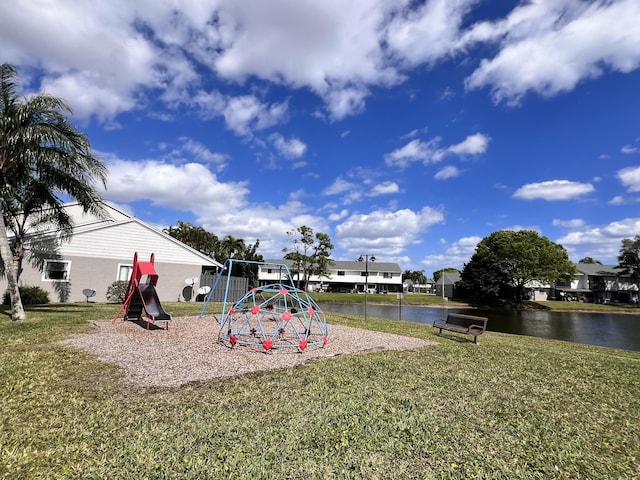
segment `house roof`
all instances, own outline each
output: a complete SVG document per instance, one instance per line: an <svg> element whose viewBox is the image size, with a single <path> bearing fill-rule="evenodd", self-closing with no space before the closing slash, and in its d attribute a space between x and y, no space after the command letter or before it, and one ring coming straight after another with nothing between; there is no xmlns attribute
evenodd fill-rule
<svg viewBox="0 0 640 480"><path fill-rule="evenodd" d="M452 285L458 282L461 278L461 274L458 272L452 272L446 271L442 273L442 275L437 282L433 282L437 285L439 284L442 285L443 283L443 277L444 279L444 284L447 285Z"/></svg>
<svg viewBox="0 0 640 480"><path fill-rule="evenodd" d="M401 274L402 271L398 264L388 262L368 261L368 272L385 272ZM353 261L347 261L335 260L333 265L328 266L330 270L359 271L365 271L365 262ZM294 262L290 260L280 259L269 259L264 261L266 263L285 264L290 267L293 266Z"/></svg>
<svg viewBox="0 0 640 480"><path fill-rule="evenodd" d="M619 276L621 273L617 266L618 265L606 265L587 263L577 263L576 266L578 272L585 275L590 276Z"/></svg>
<svg viewBox="0 0 640 480"><path fill-rule="evenodd" d="M106 217L101 218L89 213L84 213L81 206L77 203L69 203L64 206L71 218L74 225L73 234L70 241L62 243L60 249L63 254L82 256L94 256L98 258L133 258L133 252L139 252L139 258L143 259L154 253L157 261L168 263L182 263L221 267L223 265L212 258L186 245L178 240L105 202ZM39 231L37 235L44 235L54 233L50 230Z"/></svg>

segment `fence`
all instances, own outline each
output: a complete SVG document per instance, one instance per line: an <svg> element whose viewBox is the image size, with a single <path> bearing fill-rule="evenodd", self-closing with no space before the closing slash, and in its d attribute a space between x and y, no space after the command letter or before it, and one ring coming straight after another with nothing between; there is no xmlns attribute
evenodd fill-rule
<svg viewBox="0 0 640 480"><path fill-rule="evenodd" d="M248 279L244 277L230 277L228 286L227 301L233 302L246 294L248 290ZM227 275L223 273L223 278L221 278L210 300L212 302L223 302L227 285ZM201 275L200 280L200 287L206 286L213 287L220 274L213 275ZM198 296L198 300L206 300L206 295L202 296Z"/></svg>

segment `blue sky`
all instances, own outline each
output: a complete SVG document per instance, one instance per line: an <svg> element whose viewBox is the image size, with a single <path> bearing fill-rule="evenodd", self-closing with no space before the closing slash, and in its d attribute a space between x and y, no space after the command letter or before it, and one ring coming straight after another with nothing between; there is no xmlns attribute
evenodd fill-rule
<svg viewBox="0 0 640 480"><path fill-rule="evenodd" d="M74 110L74 122L88 135L96 152L110 168L106 200L160 229L181 220L200 225L219 236L230 234L250 242L260 239L260 252L267 258L280 258L290 230L304 224L331 236L336 260L352 260L365 253L427 274L444 267L463 267L482 238L499 229L533 229L564 246L574 262L586 256L615 264L621 240L640 234L640 3L636 0L585 1L577 0L485 1L475 0L351 0L180 0L110 0L37 2L20 0L0 3L0 60L17 66L26 95L42 91L64 98Z"/></svg>

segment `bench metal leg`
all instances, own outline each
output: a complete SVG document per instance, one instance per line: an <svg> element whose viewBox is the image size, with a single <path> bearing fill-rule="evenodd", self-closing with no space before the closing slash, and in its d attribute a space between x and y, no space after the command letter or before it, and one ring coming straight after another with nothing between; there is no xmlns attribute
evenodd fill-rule
<svg viewBox="0 0 640 480"><path fill-rule="evenodd" d="M474 335L474 344L476 344L477 346L478 342L478 336L476 335Z"/></svg>

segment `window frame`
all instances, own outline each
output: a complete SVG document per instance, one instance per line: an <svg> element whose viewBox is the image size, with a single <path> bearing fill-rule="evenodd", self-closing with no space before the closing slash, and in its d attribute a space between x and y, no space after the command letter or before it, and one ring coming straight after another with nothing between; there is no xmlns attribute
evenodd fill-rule
<svg viewBox="0 0 640 480"><path fill-rule="evenodd" d="M128 282L130 280L133 270L133 264L123 263L119 263L117 268L116 277L116 281L124 281ZM125 268L127 268L128 269L128 273L127 278L123 280L122 277L122 273Z"/></svg>
<svg viewBox="0 0 640 480"><path fill-rule="evenodd" d="M43 265L42 277L42 281L47 282L70 282L71 263L73 263L69 260L51 259L45 259ZM62 270L51 270L48 266L54 264L58 264L65 265L65 268ZM51 278L51 271L56 272L63 272L63 278Z"/></svg>

